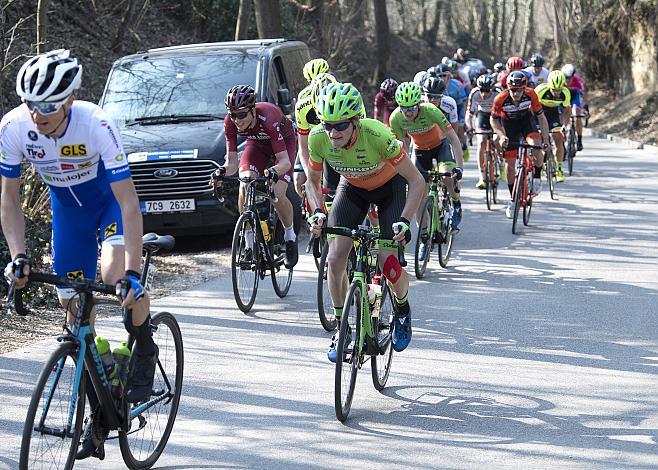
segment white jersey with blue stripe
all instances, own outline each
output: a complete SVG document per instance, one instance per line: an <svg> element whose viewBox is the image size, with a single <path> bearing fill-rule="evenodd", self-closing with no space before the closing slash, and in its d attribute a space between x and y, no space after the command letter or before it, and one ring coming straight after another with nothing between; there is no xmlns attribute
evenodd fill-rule
<svg viewBox="0 0 658 470"><path fill-rule="evenodd" d="M5 115L0 123L0 169L3 177L16 178L20 177L20 167L23 159L31 162L37 172L49 187L51 194L61 205L69 207L92 207L104 204L112 194L110 183L131 177L128 162L118 133L113 122L98 105L88 102L75 100L70 108L68 123L63 135L57 138L52 138L38 133L25 103Z"/></svg>

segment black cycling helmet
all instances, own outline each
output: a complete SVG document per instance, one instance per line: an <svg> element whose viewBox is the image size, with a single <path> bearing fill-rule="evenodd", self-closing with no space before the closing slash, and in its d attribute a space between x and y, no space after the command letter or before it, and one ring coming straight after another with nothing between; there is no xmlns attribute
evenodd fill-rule
<svg viewBox="0 0 658 470"><path fill-rule="evenodd" d="M251 86L245 85L235 85L227 93L225 100L225 105L228 110L231 110L254 107L256 103L256 95L255 91Z"/></svg>
<svg viewBox="0 0 658 470"><path fill-rule="evenodd" d="M432 77L436 77L438 76L437 69L436 67L432 66L427 69L427 74Z"/></svg>
<svg viewBox="0 0 658 470"><path fill-rule="evenodd" d="M495 86L495 82L494 78L490 75L481 75L477 80L477 85L481 91L491 91L494 86Z"/></svg>
<svg viewBox="0 0 658 470"><path fill-rule="evenodd" d="M534 53L531 58L530 60L530 64L535 67L542 67L545 61L543 56L539 53Z"/></svg>
<svg viewBox="0 0 658 470"><path fill-rule="evenodd" d="M437 77L428 77L423 84L423 92L427 94L436 95L440 95L445 93L446 87L445 81L441 78Z"/></svg>
<svg viewBox="0 0 658 470"><path fill-rule="evenodd" d="M506 83L509 89L513 89L526 88L528 84L528 80L526 75L521 71L512 71L507 78Z"/></svg>
<svg viewBox="0 0 658 470"><path fill-rule="evenodd" d="M495 64L494 63L493 70L496 74L505 70L505 65L502 63L499 62Z"/></svg>
<svg viewBox="0 0 658 470"><path fill-rule="evenodd" d="M449 65L441 63L436 66L435 67L435 73L438 75L451 73L451 69Z"/></svg>

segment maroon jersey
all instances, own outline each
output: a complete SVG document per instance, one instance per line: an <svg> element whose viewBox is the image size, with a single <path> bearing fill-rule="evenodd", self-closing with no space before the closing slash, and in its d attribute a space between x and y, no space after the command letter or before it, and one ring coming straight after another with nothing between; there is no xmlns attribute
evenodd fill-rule
<svg viewBox="0 0 658 470"><path fill-rule="evenodd" d="M225 118L225 135L227 143L227 151L237 151L238 144L237 139L238 135L260 144L265 144L270 143L273 155L274 154L287 150L286 144L286 140L294 136L292 123L282 112L276 105L266 102L259 102L255 104L256 116L256 124L244 131L239 131L228 114Z"/></svg>
<svg viewBox="0 0 658 470"><path fill-rule="evenodd" d="M392 112L397 108L397 104L394 100L389 102L380 91L376 94L375 98L374 111L374 118L379 120L383 122L389 127L389 119Z"/></svg>

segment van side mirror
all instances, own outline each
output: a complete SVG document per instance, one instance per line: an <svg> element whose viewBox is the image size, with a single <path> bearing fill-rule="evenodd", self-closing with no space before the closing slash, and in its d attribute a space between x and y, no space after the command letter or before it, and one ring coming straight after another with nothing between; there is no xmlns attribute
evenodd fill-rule
<svg viewBox="0 0 658 470"><path fill-rule="evenodd" d="M292 113L292 103L289 92L288 88L281 88L277 90L277 104L282 110L284 114L288 115Z"/></svg>

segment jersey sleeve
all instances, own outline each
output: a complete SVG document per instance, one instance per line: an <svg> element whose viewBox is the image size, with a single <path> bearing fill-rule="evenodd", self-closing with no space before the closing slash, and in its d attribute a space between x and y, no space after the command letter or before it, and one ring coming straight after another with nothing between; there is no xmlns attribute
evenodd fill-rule
<svg viewBox="0 0 658 470"><path fill-rule="evenodd" d="M312 170L317 171L322 171L325 153L324 142L326 139L324 128L321 124L318 125L314 126L310 133L308 141L309 159L309 165Z"/></svg>
<svg viewBox="0 0 658 470"><path fill-rule="evenodd" d="M536 92L535 93L534 89L527 88L526 90L526 94L530 97L531 103L531 107L532 111L536 114L540 114L544 111L543 110L542 106Z"/></svg>
<svg viewBox="0 0 658 470"><path fill-rule="evenodd" d="M312 103L310 98L307 97L297 101L295 108L295 117L297 125L297 133L300 135L308 135L310 132L311 125L309 124L307 116L309 112L312 108Z"/></svg>
<svg viewBox="0 0 658 470"><path fill-rule="evenodd" d="M225 136L227 147L227 152L237 152L238 148L237 135L237 128L231 119L229 115L226 115L224 122L224 128Z"/></svg>
<svg viewBox="0 0 658 470"><path fill-rule="evenodd" d="M18 178L20 175L20 168L23 157L23 155L19 147L16 143L17 141L14 136L12 120L7 114L0 122L0 171L3 177L10 178Z"/></svg>
<svg viewBox="0 0 658 470"><path fill-rule="evenodd" d="M458 123L458 118L457 105L455 100L451 97L444 95L441 100L441 104L440 109L450 124Z"/></svg>
<svg viewBox="0 0 658 470"><path fill-rule="evenodd" d="M503 104L509 92L504 91L495 97L492 106L491 113L493 117L498 118L504 118Z"/></svg>
<svg viewBox="0 0 658 470"><path fill-rule="evenodd" d="M564 94L565 98L563 102L561 103L563 107L570 107L571 101L571 94L570 90L566 87L562 87L562 93Z"/></svg>
<svg viewBox="0 0 658 470"><path fill-rule="evenodd" d="M131 177L130 170L128 163L119 134L113 121L99 108L96 112L94 121L91 123L90 142L94 142L98 147L99 157L108 173L108 178L110 183L122 180Z"/></svg>
<svg viewBox="0 0 658 470"><path fill-rule="evenodd" d="M401 125L401 119L404 119L398 107L392 113L389 119L390 130L391 130L397 139L402 140L406 137L406 133Z"/></svg>

